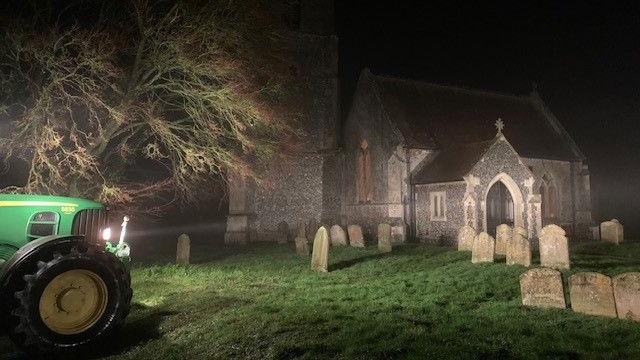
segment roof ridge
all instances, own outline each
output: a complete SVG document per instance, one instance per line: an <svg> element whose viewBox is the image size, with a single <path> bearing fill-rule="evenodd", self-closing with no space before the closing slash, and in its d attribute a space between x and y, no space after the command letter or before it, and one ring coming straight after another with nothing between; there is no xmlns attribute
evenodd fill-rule
<svg viewBox="0 0 640 360"><path fill-rule="evenodd" d="M486 90L461 86L459 85L442 84L420 80L389 75L376 74L372 73L370 74L375 78L391 80L409 83L413 85L418 85L451 90L459 92L462 92L474 95L480 95L511 98L522 101L530 101L530 94L523 95L519 95Z"/></svg>

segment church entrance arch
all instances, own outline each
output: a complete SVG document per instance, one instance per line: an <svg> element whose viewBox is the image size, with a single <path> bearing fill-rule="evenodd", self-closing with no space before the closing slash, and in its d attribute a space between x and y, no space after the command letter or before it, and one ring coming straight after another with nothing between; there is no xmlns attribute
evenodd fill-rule
<svg viewBox="0 0 640 360"><path fill-rule="evenodd" d="M501 224L507 224L510 226L517 226L524 227L524 201L521 191L513 179L505 173L500 173L490 182L485 191L484 196L484 227L488 233L495 237L496 227Z"/></svg>

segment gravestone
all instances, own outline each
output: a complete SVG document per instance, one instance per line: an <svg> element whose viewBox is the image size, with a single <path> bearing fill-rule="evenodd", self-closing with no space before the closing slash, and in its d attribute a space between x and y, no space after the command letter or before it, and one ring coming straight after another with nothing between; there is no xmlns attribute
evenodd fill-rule
<svg viewBox="0 0 640 360"><path fill-rule="evenodd" d="M532 257L530 240L528 239L526 230L522 227L516 226L512 231L512 240L507 243L506 260L506 265L522 265L527 267L531 266L531 259Z"/></svg>
<svg viewBox="0 0 640 360"><path fill-rule="evenodd" d="M474 240L477 235L476 230L469 226L464 226L459 230L457 238L458 244L458 251L472 251L473 247Z"/></svg>
<svg viewBox="0 0 640 360"><path fill-rule="evenodd" d="M349 225L348 228L349 242L352 247L364 247L364 241L361 227L358 225Z"/></svg>
<svg viewBox="0 0 640 360"><path fill-rule="evenodd" d="M330 232L331 238L331 245L335 246L338 245L347 245L347 237L345 232L341 226L339 225L333 225L331 228Z"/></svg>
<svg viewBox="0 0 640 360"><path fill-rule="evenodd" d="M177 243L176 262L177 264L188 265L190 262L190 239L187 234L183 234L179 236Z"/></svg>
<svg viewBox="0 0 640 360"><path fill-rule="evenodd" d="M493 262L495 254L495 241L487 232L482 232L478 234L474 240L472 252L472 263Z"/></svg>
<svg viewBox="0 0 640 360"><path fill-rule="evenodd" d="M378 250L383 253L387 253L392 251L391 236L391 227L389 224L383 223L378 225Z"/></svg>
<svg viewBox="0 0 640 360"><path fill-rule="evenodd" d="M640 272L631 272L618 275L613 278L613 283L614 295L618 317L622 319L627 319L640 322Z"/></svg>
<svg viewBox="0 0 640 360"><path fill-rule="evenodd" d="M507 245L511 240L512 236L512 230L510 226L506 224L502 224L496 227L496 238L495 253L498 255L506 255Z"/></svg>
<svg viewBox="0 0 640 360"><path fill-rule="evenodd" d="M327 230L323 225L318 230L316 234L314 239L312 256L311 263L311 269L316 271L323 272L327 272L328 270L329 242L329 234Z"/></svg>
<svg viewBox="0 0 640 360"><path fill-rule="evenodd" d="M600 226L600 232L601 240L607 242L616 243L614 244L619 244L623 241L624 237L623 230L623 226L617 219L613 219L609 221L602 222Z"/></svg>
<svg viewBox="0 0 640 360"><path fill-rule="evenodd" d="M309 249L308 242L306 237L301 237L297 236L294 241L296 248L296 253L301 256L308 256L309 254Z"/></svg>
<svg viewBox="0 0 640 360"><path fill-rule="evenodd" d="M281 244L287 244L289 241L289 228L288 223L283 221L279 223L278 228L278 243Z"/></svg>
<svg viewBox="0 0 640 360"><path fill-rule="evenodd" d="M555 224L551 224L544 227L540 232L539 241L540 261L542 266L558 269L569 269L570 265L568 245L568 240L563 229Z"/></svg>
<svg viewBox="0 0 640 360"><path fill-rule="evenodd" d="M520 276L520 283L522 303L525 306L541 307L566 308L566 304L563 287L562 276L560 272L556 270L548 268L535 268L527 271Z"/></svg>
<svg viewBox="0 0 640 360"><path fill-rule="evenodd" d="M574 274L569 278L571 306L573 311L585 314L612 317L617 317L616 307L611 277L602 274L591 272L583 272Z"/></svg>

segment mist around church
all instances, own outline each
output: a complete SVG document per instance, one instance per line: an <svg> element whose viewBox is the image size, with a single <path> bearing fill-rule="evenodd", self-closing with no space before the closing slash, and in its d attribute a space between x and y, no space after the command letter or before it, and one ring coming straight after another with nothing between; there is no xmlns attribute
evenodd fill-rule
<svg viewBox="0 0 640 360"><path fill-rule="evenodd" d="M585 114L587 108L618 115L627 108L590 100L581 84L602 75L602 91L627 68L604 67L579 80L574 79L592 55L575 56L570 45L540 57L549 68L534 66L536 61L490 56L492 49L523 49L505 37L479 47L472 27L493 35L514 24L535 49L546 49L529 31L531 18L558 15L548 22L559 42L591 37L593 28L563 21L567 9L536 8L526 15L505 8L509 24L498 26L493 17L477 25L432 4L356 10L357 6L330 0L112 2L48 1L28 3L7 1L0 16L0 212L0 298L0 360L40 357L138 359L405 359L481 359L640 358L640 251L634 154L639 144L628 130L635 110L599 121ZM77 246L19 268L27 248L48 237L78 241L104 251L121 276L133 292L117 326L101 332L101 316L122 303L91 259L70 269L78 277L57 281L59 290L36 283L55 261L78 253ZM619 54L626 54L623 40L632 34L614 31L624 15L616 13L598 23L620 40ZM630 84L619 87L618 102L634 100ZM431 30L437 35L442 60L428 41ZM429 13L430 31L414 13ZM95 291L80 289L94 283Z"/></svg>

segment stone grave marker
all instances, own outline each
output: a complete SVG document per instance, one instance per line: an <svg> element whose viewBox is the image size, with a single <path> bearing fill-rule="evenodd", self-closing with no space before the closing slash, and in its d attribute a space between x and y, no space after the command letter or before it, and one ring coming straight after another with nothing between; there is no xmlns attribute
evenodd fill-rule
<svg viewBox="0 0 640 360"><path fill-rule="evenodd" d="M278 243L281 244L287 244L289 241L289 228L288 223L283 221L278 224Z"/></svg>
<svg viewBox="0 0 640 360"><path fill-rule="evenodd" d="M311 263L311 269L316 271L323 272L328 272L329 242L329 234L327 230L323 225L318 230L316 234L314 239L312 256Z"/></svg>
<svg viewBox="0 0 640 360"><path fill-rule="evenodd" d="M640 322L640 272L631 272L618 275L613 278L613 283L614 295L618 317L622 319L627 319Z"/></svg>
<svg viewBox="0 0 640 360"><path fill-rule="evenodd" d="M601 240L604 241L619 244L623 241L624 237L623 230L623 226L617 219L613 219L609 221L602 222L600 226L600 232Z"/></svg>
<svg viewBox="0 0 640 360"><path fill-rule="evenodd" d="M473 247L474 240L477 235L476 230L469 226L464 226L459 230L457 238L458 244L458 251L472 251Z"/></svg>
<svg viewBox="0 0 640 360"><path fill-rule="evenodd" d="M177 264L188 265L190 262L190 251L191 253L190 244L190 237L186 234L181 234L178 239L177 243L176 262Z"/></svg>
<svg viewBox="0 0 640 360"><path fill-rule="evenodd" d="M383 253L387 253L392 251L391 234L391 225L384 223L378 224L378 250Z"/></svg>
<svg viewBox="0 0 640 360"><path fill-rule="evenodd" d="M573 311L585 314L612 317L617 317L616 307L611 277L602 274L591 272L583 272L574 274L569 278L571 306Z"/></svg>
<svg viewBox="0 0 640 360"><path fill-rule="evenodd" d="M472 263L493 262L495 254L495 241L487 232L482 232L478 234L474 240L472 252Z"/></svg>
<svg viewBox="0 0 640 360"><path fill-rule="evenodd" d="M512 231L512 240L507 243L506 260L506 265L522 265L527 267L531 266L531 261L532 257L530 240L528 239L526 230L522 227L516 226Z"/></svg>
<svg viewBox="0 0 640 360"><path fill-rule="evenodd" d="M352 247L364 247L365 245L361 227L358 225L349 225L348 228L349 242Z"/></svg>
<svg viewBox="0 0 640 360"><path fill-rule="evenodd" d="M542 266L558 269L569 269L570 265L568 244L568 240L563 229L555 224L551 224L544 227L540 232L539 241L540 261Z"/></svg>
<svg viewBox="0 0 640 360"><path fill-rule="evenodd" d="M341 226L339 225L333 225L330 230L331 240L331 245L335 246L338 245L347 245L347 237L345 232Z"/></svg>
<svg viewBox="0 0 640 360"><path fill-rule="evenodd" d="M510 226L506 224L502 224L496 227L496 238L495 253L498 255L506 255L507 245L512 239L512 230Z"/></svg>
<svg viewBox="0 0 640 360"><path fill-rule="evenodd" d="M535 268L527 271L520 276L520 283L522 303L524 306L562 308L566 308L566 304L563 287L562 276L560 272L556 270L548 268Z"/></svg>
<svg viewBox="0 0 640 360"><path fill-rule="evenodd" d="M306 237L301 237L297 236L294 241L296 248L296 253L301 256L308 256L309 254L309 249L308 242Z"/></svg>

